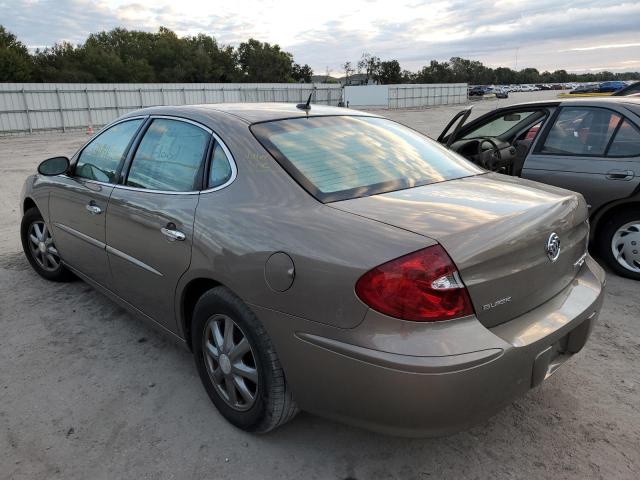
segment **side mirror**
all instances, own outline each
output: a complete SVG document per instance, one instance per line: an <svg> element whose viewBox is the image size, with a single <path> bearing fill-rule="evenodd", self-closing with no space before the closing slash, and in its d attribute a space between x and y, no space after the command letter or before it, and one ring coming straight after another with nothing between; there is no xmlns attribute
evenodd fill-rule
<svg viewBox="0 0 640 480"><path fill-rule="evenodd" d="M46 176L54 176L63 174L67 172L70 165L70 160L66 157L60 156L58 157L54 157L47 159L40 163L37 170L39 174Z"/></svg>

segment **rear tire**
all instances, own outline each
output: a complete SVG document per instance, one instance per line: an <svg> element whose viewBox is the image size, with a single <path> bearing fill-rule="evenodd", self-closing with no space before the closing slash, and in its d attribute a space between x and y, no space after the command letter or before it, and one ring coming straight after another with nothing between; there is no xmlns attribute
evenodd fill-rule
<svg viewBox="0 0 640 480"><path fill-rule="evenodd" d="M219 286L205 293L198 301L194 309L191 339L196 366L207 393L218 410L230 423L245 431L263 433L270 431L292 419L299 410L294 402L273 344L264 327L252 311L235 294L225 287Z"/></svg>
<svg viewBox="0 0 640 480"><path fill-rule="evenodd" d="M602 227L596 240L599 252L610 268L621 276L640 281L640 209L632 209L616 213L606 220Z"/></svg>
<svg viewBox="0 0 640 480"><path fill-rule="evenodd" d="M35 271L44 278L51 281L62 282L68 282L75 278L73 274L63 265L54 243L48 227L37 208L32 207L24 213L21 223L21 239L24 252L29 262Z"/></svg>

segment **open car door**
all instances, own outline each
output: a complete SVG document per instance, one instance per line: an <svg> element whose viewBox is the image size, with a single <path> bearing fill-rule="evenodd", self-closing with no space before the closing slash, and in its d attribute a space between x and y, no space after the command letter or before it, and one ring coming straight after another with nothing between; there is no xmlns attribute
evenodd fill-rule
<svg viewBox="0 0 640 480"><path fill-rule="evenodd" d="M456 136L460 129L465 123L473 110L473 104L457 113L450 121L446 126L437 139L438 143L444 144L448 147L450 147L451 143L456 140ZM448 132L455 123L455 127L452 132L448 137L447 134Z"/></svg>

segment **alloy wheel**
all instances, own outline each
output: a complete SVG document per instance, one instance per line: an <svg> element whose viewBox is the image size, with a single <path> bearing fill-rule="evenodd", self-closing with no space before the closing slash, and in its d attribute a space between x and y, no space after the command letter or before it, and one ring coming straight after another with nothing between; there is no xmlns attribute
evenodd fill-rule
<svg viewBox="0 0 640 480"><path fill-rule="evenodd" d="M617 262L623 267L628 270L636 273L640 273L640 220L636 220L628 223L620 227L613 236L611 246L613 255Z"/></svg>
<svg viewBox="0 0 640 480"><path fill-rule="evenodd" d="M50 232L45 222L41 220L33 222L29 227L28 234L29 245L32 256L39 266L44 270L52 272L57 270L60 266L60 256L55 246Z"/></svg>
<svg viewBox="0 0 640 480"><path fill-rule="evenodd" d="M203 355L208 374L219 396L233 409L243 411L250 409L256 401L259 381L255 355L244 332L230 317L220 314L210 317L205 326L203 338Z"/></svg>

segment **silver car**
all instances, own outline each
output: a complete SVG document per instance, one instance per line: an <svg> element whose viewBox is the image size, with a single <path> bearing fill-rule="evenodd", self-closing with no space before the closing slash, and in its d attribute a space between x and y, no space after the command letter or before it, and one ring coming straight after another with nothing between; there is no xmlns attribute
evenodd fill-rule
<svg viewBox="0 0 640 480"><path fill-rule="evenodd" d="M105 128L70 159L58 156L45 161L26 181L22 195L22 241L27 258L40 276L59 282L77 276L190 348L207 393L222 415L241 429L264 433L291 419L300 409L379 431L409 435L442 434L466 428L541 382L584 346L600 311L606 276L586 251L589 232L587 205L581 195L559 188L487 172L413 130L381 117L346 109L303 104L226 104L142 109L124 116Z"/></svg>
<svg viewBox="0 0 640 480"><path fill-rule="evenodd" d="M448 134L455 121L469 112L460 112L438 139L469 160L489 170L558 186L582 193L588 203L591 226L591 245L612 270L625 277L640 280L640 98L622 97L585 98L522 103L494 110L464 125L458 123L455 131Z"/></svg>

